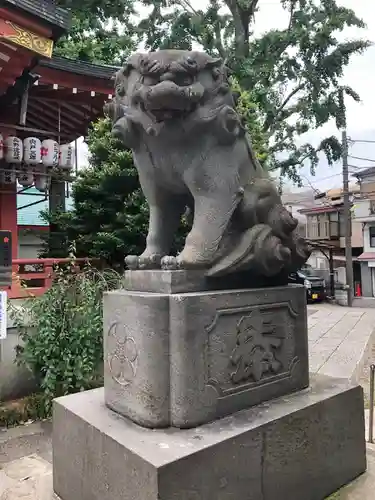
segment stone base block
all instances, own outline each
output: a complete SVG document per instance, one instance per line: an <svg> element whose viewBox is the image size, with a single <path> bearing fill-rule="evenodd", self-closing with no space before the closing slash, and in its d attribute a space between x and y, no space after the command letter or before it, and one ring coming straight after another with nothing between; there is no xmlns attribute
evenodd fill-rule
<svg viewBox="0 0 375 500"><path fill-rule="evenodd" d="M274 288L181 292L184 287L190 290L193 285L199 287L200 283L196 274L162 271L136 271L128 275L131 286L141 290L118 290L107 293L104 298L104 347L105 361L104 382L106 403L112 409L141 425L154 428L171 426L185 428L197 426L273 398L308 387L308 349L305 289L299 285Z"/></svg>
<svg viewBox="0 0 375 500"><path fill-rule="evenodd" d="M104 403L104 395L101 389L64 397L54 401L53 442L54 491L64 500L322 500L366 470L363 392L359 386L349 386L345 381L321 377L312 377L311 386L307 390L242 411L209 424L189 430L165 429L151 430L137 425L107 408Z"/></svg>

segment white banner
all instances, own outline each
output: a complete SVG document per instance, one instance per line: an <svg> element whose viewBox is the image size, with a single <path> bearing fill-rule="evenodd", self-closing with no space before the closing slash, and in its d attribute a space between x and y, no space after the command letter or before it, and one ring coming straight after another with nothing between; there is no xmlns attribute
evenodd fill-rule
<svg viewBox="0 0 375 500"><path fill-rule="evenodd" d="M7 292L5 291L0 291L0 339L5 339L7 336Z"/></svg>

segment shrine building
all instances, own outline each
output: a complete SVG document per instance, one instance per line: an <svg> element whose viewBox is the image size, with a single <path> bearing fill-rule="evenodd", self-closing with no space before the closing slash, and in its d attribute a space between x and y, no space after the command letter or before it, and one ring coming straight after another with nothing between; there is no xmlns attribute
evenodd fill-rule
<svg viewBox="0 0 375 500"><path fill-rule="evenodd" d="M69 30L70 14L50 0L2 0L0 8L0 286L9 290L9 295L16 298L19 294L18 288L12 283L10 270L13 265L13 273L22 271L27 264L19 259L17 216L17 199L26 191L30 197L30 188L44 195L45 199L52 196L53 186L63 185L63 192L65 196L65 180L71 178L77 166L77 149L74 145L78 138L87 134L90 123L102 115L104 104L112 98L114 67L104 66L53 56L54 43ZM41 262L42 269L51 263Z"/></svg>

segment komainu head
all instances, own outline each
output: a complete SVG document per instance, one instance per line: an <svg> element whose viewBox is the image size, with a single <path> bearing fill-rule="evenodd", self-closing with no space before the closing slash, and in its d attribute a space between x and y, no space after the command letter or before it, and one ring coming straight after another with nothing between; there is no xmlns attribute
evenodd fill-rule
<svg viewBox="0 0 375 500"><path fill-rule="evenodd" d="M200 105L218 95L226 95L229 91L227 80L227 70L221 59L214 58L205 53L176 50L165 50L146 54L134 54L116 75L115 88L115 102L109 112L113 120L122 115L121 106L130 107L146 114L156 122L165 122L178 118L184 118Z"/></svg>

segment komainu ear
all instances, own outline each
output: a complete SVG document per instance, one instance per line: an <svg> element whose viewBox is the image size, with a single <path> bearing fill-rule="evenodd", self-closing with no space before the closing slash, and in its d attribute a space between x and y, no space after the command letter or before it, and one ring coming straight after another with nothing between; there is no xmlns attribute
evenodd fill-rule
<svg viewBox="0 0 375 500"><path fill-rule="evenodd" d="M205 53L196 51L194 51L190 53L190 57L197 62L199 69L202 70L206 68L209 69L217 68L222 66L224 61L220 58L215 58Z"/></svg>
<svg viewBox="0 0 375 500"><path fill-rule="evenodd" d="M207 60L206 67L210 69L219 67L223 65L223 60L220 58L211 58L211 57Z"/></svg>
<svg viewBox="0 0 375 500"><path fill-rule="evenodd" d="M129 59L125 62L121 71L124 76L128 77L132 69L139 69L139 67L144 58L148 56L141 54L133 54L133 55L129 57Z"/></svg>

